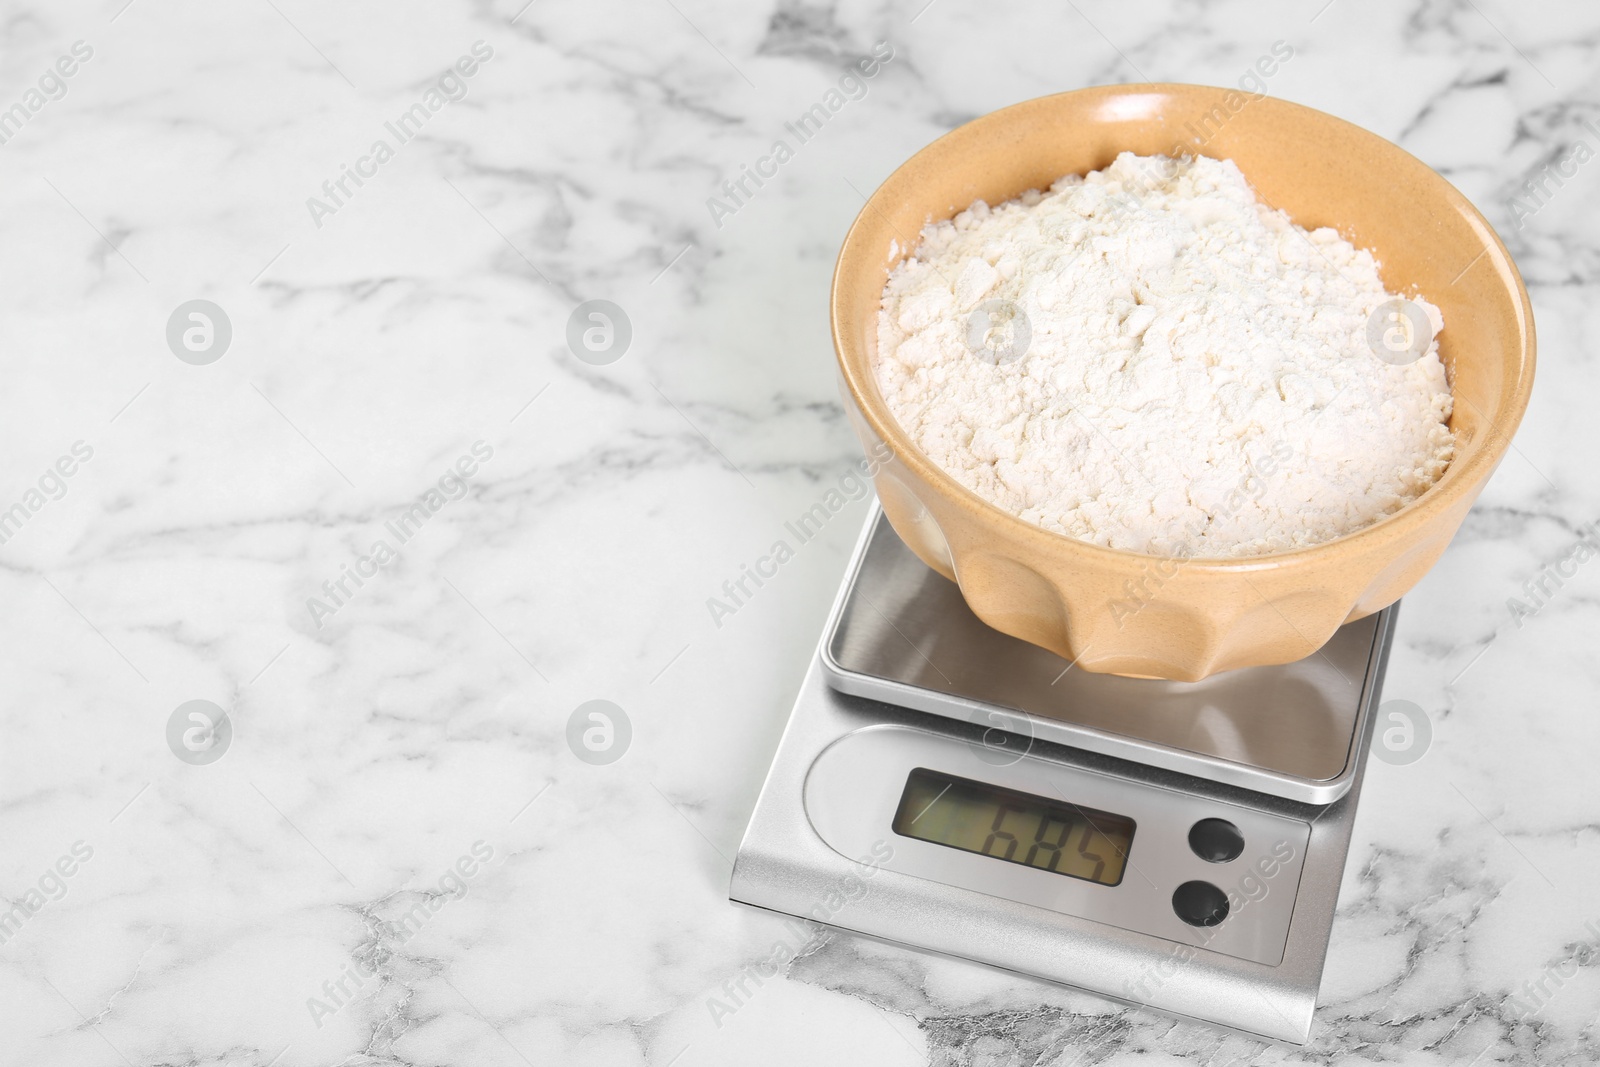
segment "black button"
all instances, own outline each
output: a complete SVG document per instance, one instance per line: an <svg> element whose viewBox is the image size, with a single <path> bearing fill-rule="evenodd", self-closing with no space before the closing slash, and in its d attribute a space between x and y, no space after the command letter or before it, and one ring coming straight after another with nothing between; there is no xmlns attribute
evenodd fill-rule
<svg viewBox="0 0 1600 1067"><path fill-rule="evenodd" d="M1216 886L1204 881L1191 881L1183 884L1173 894L1172 902L1176 915L1190 926L1209 927L1220 924L1228 915L1229 905L1226 894Z"/></svg>
<svg viewBox="0 0 1600 1067"><path fill-rule="evenodd" d="M1238 828L1231 822L1218 818L1208 818L1195 823L1189 832L1188 840L1192 850L1202 859L1215 863L1228 862L1238 857L1244 849L1244 839Z"/></svg>

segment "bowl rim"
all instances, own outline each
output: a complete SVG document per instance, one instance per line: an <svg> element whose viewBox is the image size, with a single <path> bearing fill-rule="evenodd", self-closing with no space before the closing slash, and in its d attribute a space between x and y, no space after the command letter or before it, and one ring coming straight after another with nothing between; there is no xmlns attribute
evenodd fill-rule
<svg viewBox="0 0 1600 1067"><path fill-rule="evenodd" d="M1462 494L1485 483L1508 449L1530 400L1536 360L1536 338L1531 302L1519 270L1496 230L1475 206L1443 176L1400 146L1358 125L1306 105L1264 95L1254 101L1331 123L1377 143L1416 165L1423 180L1435 185L1450 207L1462 214L1485 241L1478 259L1488 258L1501 276L1514 282L1521 361L1514 388L1501 404L1501 419L1514 415L1511 432L1498 431L1486 420L1484 432L1497 436L1460 463L1455 455L1440 478L1400 510L1354 530L1311 546L1243 557L1165 555L1109 547L1047 529L1004 510L955 480L917 447L886 406L869 402L878 387L875 379L863 382L846 358L840 323L841 281L848 265L868 253L861 243L876 214L888 220L882 206L914 165L954 138L970 136L975 127L1003 124L1006 117L1070 98L1192 94L1229 94L1238 90L1193 83L1143 82L1086 87L1027 99L987 113L944 133L897 166L867 198L845 234L830 283L830 329L839 371L862 416L899 461L907 464L951 503L976 508L1000 522L1009 533L1048 551L1066 546L1107 562L1182 559L1185 570L1226 575L1275 568L1292 561L1315 558L1349 550L1376 550L1380 543L1420 529L1457 504ZM871 357L861 360L871 379ZM1453 407L1460 399L1451 385Z"/></svg>

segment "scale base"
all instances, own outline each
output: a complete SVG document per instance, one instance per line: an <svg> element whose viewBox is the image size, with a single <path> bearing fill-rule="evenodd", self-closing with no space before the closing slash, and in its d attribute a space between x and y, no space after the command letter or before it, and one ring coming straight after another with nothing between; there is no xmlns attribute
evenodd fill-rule
<svg viewBox="0 0 1600 1067"><path fill-rule="evenodd" d="M729 894L731 900L892 943L993 967L1266 1038L1300 1044L1308 1040L1365 765L1395 608L1377 616L1346 788L1338 799L1320 806L1034 737L1008 766L985 769L983 753L996 751L983 725L838 691L825 655L879 516L873 514L820 649L802 687L736 858ZM1129 873L1119 887L1105 887L896 835L889 815L859 801L851 787L818 785L825 754L887 730L910 731L953 754L938 770L988 780L1027 771L1041 781L1114 783L1196 812L1238 811L1266 825L1295 827L1298 854L1272 878L1251 871L1256 848L1207 875L1238 903L1216 931L1235 931L1230 937L1174 923L1171 911L1140 904L1133 918L1105 904L1135 891L1157 896L1205 862L1171 844L1173 835L1154 818L1141 823L1128 855L1129 869L1152 886L1145 891ZM940 854L952 874L931 876L921 848ZM1281 917L1282 930L1235 936L1251 923L1270 926ZM1016 884L1030 878L1032 896L994 887ZM897 795L897 782L874 785Z"/></svg>

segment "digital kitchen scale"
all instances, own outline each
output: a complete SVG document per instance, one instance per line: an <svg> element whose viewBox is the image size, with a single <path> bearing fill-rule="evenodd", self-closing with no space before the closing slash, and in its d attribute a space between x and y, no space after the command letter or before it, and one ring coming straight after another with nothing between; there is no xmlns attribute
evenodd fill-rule
<svg viewBox="0 0 1600 1067"><path fill-rule="evenodd" d="M730 899L907 946L974 961L1273 1039L1304 1043L1309 1035L1397 606L1342 627L1318 653L1292 664L1232 671L1192 684L1085 673L1048 651L994 631L971 614L956 586L916 559L874 505L737 854Z"/></svg>

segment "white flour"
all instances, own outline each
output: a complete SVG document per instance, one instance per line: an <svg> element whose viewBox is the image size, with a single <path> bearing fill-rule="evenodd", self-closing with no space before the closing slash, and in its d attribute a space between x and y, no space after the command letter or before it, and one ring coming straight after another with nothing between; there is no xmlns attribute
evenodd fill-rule
<svg viewBox="0 0 1600 1067"><path fill-rule="evenodd" d="M930 459L983 498L1044 528L1109 547L1162 554L1236 558L1309 546L1360 528L1402 507L1436 481L1452 458L1451 398L1435 340L1443 318L1423 300L1383 307L1376 335L1368 334L1375 312L1390 302L1372 258L1326 228L1309 233L1259 202L1233 162L1123 155L1104 171L1075 176L992 209L980 201L951 221L925 227L919 247L888 277L878 329L877 380L893 414ZM1399 366L1376 355L1368 336L1387 340L1414 360ZM1408 335L1393 309L1406 309L1420 330Z"/></svg>

